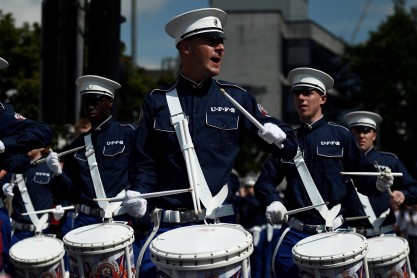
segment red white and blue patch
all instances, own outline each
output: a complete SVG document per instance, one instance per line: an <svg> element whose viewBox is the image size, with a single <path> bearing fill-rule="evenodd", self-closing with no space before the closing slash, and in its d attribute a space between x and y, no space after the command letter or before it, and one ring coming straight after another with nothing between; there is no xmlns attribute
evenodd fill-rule
<svg viewBox="0 0 417 278"><path fill-rule="evenodd" d="M269 113L268 113L262 105L258 103L257 106L258 109L263 116L270 117Z"/></svg>

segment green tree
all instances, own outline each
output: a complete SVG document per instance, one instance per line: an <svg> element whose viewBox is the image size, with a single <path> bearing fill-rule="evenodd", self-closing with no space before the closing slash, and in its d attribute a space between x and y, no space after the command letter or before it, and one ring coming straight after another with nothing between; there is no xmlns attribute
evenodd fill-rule
<svg viewBox="0 0 417 278"><path fill-rule="evenodd" d="M11 14L4 14L0 11L0 45L0 56L7 60L10 64L8 68L4 70L0 73L0 101L10 102L14 105L15 109L27 117L35 119L39 118L40 77L40 51L41 29L39 24L30 25L26 23L20 28L15 27L15 20ZM15 92L12 96L6 94L6 93Z"/></svg>
<svg viewBox="0 0 417 278"><path fill-rule="evenodd" d="M371 32L369 40L362 44L348 47L347 56L352 69L359 76L359 91L353 95L353 101L361 109L377 112L383 117L380 133L381 150L391 151L397 154L410 167L417 157L417 122L413 118L417 101L417 88L414 83L417 78L417 57L415 53L417 46L417 13L414 7L409 13L405 9L404 1L398 0L394 2L395 12L384 21L375 32Z"/></svg>

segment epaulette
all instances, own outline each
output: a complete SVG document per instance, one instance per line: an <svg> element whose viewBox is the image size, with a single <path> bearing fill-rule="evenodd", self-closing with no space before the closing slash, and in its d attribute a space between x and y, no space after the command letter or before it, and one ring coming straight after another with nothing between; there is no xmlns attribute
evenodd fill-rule
<svg viewBox="0 0 417 278"><path fill-rule="evenodd" d="M222 80L214 80L219 86L224 87L230 87L237 88L245 92L247 92L247 90L243 88L236 84L232 83Z"/></svg>
<svg viewBox="0 0 417 278"><path fill-rule="evenodd" d="M165 93L170 91L174 89L176 87L177 83L177 81L175 84L170 87L164 88L160 88L154 89L150 92L151 96L154 92L165 92Z"/></svg>
<svg viewBox="0 0 417 278"><path fill-rule="evenodd" d="M333 122L328 122L328 124L332 126L339 127L348 131L350 130L344 126L337 124Z"/></svg>
<svg viewBox="0 0 417 278"><path fill-rule="evenodd" d="M135 124L129 123L119 123L120 126L125 127L129 127L134 130L135 130Z"/></svg>
<svg viewBox="0 0 417 278"><path fill-rule="evenodd" d="M397 159L398 159L397 155L393 153L389 152L386 152L380 151L381 154L392 156Z"/></svg>

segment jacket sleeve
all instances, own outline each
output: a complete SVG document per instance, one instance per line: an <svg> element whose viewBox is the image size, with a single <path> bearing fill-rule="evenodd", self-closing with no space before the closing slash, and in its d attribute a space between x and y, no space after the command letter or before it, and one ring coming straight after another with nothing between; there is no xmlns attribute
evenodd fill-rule
<svg viewBox="0 0 417 278"><path fill-rule="evenodd" d="M274 201L282 201L279 196L276 188L282 181L284 177L284 173L280 168L280 162L281 158L278 156L273 154L264 162L260 175L257 180L254 187L255 196L264 206L268 206L270 204Z"/></svg>

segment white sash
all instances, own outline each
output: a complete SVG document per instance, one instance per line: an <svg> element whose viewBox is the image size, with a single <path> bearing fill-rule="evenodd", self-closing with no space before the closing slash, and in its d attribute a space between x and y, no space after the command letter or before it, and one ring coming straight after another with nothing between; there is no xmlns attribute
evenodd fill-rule
<svg viewBox="0 0 417 278"><path fill-rule="evenodd" d="M188 128L188 120L183 113L176 89L174 89L166 93L166 97L171 117L171 123L173 124L186 164L187 172L190 185L194 193L193 198L194 206L197 210L201 211L200 200L206 208L206 217L213 218L214 211L223 203L227 196L228 190L227 184L225 184L220 192L213 198L203 173L197 156L194 147Z"/></svg>
<svg viewBox="0 0 417 278"><path fill-rule="evenodd" d="M96 197L102 199L107 198L104 190L96 159L95 154L94 148L91 139L91 133L90 133L85 136L84 135L84 140L86 147L85 155L86 155L91 175L94 188L96 195ZM101 209L105 210L109 203L108 201L98 201L98 204Z"/></svg>
<svg viewBox="0 0 417 278"><path fill-rule="evenodd" d="M294 162L301 178L305 188L311 201L313 205L317 205L325 203L313 180L306 165L300 148L298 148L297 153L294 159ZM316 206L315 208L326 222L326 227L340 226L342 223L341 219L339 219L338 223L333 223L337 216L340 210L340 203L329 210L326 205Z"/></svg>
<svg viewBox="0 0 417 278"><path fill-rule="evenodd" d="M26 212L30 213L35 211L30 197L22 174L16 174L15 176L15 180L18 186L26 211ZM29 217L34 226L35 225L37 224L39 220L38 216L35 214L28 214Z"/></svg>

